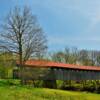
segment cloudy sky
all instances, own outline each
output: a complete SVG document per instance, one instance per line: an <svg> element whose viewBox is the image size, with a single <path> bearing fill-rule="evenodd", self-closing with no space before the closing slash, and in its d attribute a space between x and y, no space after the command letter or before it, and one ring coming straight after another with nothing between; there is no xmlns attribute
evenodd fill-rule
<svg viewBox="0 0 100 100"><path fill-rule="evenodd" d="M22 7L25 5L29 6L34 14L36 15L40 24L44 30L46 34L48 41L48 46L50 51L61 50L65 48L67 46L75 46L81 49L95 49L100 50L100 0L0 0L0 21L1 21L10 9L17 5L21 7Z"/></svg>

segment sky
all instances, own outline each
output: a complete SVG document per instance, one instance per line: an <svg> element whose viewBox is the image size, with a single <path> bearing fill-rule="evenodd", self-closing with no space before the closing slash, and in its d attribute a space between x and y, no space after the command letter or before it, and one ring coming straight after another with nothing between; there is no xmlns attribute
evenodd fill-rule
<svg viewBox="0 0 100 100"><path fill-rule="evenodd" d="M25 6L29 6L31 9L33 14L36 15L39 23L43 29L47 37L48 43L48 50L51 51L63 50L66 46L68 47L72 47L72 46L76 47L80 49L96 50L100 50L100 0L0 0L0 23L7 14L8 12L16 6L20 6L21 8Z"/></svg>

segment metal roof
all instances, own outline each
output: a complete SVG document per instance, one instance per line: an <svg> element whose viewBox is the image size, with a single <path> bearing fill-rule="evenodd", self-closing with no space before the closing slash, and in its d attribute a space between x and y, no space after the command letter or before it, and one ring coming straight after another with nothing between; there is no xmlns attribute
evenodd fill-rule
<svg viewBox="0 0 100 100"><path fill-rule="evenodd" d="M28 60L27 62L26 60L25 66L31 67L36 68L34 67L41 68L56 68L54 67L59 68L71 69L75 70L76 69L81 70L85 70L96 71L100 71L100 67L94 66L84 66L80 65L68 64L56 62L43 60ZM18 62L17 64L19 65Z"/></svg>

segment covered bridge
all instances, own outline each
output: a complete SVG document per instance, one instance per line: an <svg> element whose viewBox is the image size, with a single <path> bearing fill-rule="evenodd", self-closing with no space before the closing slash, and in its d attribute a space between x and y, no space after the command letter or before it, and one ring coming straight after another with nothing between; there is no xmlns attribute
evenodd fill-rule
<svg viewBox="0 0 100 100"><path fill-rule="evenodd" d="M24 63L25 68L32 69L36 68L39 69L46 69L46 71L44 71L44 74L39 76L38 79L47 80L100 80L100 67L92 66L85 66L70 64L61 63L49 61L41 60L29 60L27 61L26 61L25 65ZM18 70L17 73L15 69L14 72L14 76L17 75L18 77ZM19 66L19 63L17 63L17 66ZM33 78L34 80L34 75L32 76Z"/></svg>

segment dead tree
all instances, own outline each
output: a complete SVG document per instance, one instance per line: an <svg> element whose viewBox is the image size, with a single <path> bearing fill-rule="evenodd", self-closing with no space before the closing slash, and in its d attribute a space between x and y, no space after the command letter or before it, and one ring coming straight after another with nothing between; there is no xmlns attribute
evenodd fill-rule
<svg viewBox="0 0 100 100"><path fill-rule="evenodd" d="M10 11L5 20L2 24L2 32L0 34L0 48L1 50L5 50L10 52L15 53L17 54L20 65L20 70L22 74L23 68L23 63L31 57L38 55L42 55L46 50L47 47L46 42L47 42L46 39L45 35L42 29L39 25L37 21L36 16L33 15L31 11L28 7L24 7L23 9L18 8L20 7L16 7L11 11Z"/></svg>

